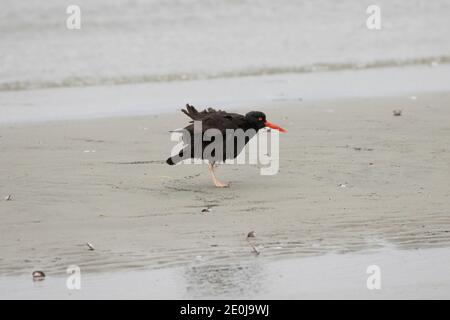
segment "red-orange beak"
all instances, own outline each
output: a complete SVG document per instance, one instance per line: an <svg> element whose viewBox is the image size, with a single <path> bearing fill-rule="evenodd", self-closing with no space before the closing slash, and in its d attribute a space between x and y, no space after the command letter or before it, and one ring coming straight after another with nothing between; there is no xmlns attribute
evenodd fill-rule
<svg viewBox="0 0 450 320"><path fill-rule="evenodd" d="M265 126L270 128L275 129L281 132L285 133L288 131L283 128L279 126L268 121L266 121L265 124Z"/></svg>

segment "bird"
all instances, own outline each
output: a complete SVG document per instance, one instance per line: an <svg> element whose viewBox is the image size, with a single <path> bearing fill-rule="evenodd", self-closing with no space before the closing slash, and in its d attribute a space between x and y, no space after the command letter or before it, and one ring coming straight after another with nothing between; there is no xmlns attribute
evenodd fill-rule
<svg viewBox="0 0 450 320"><path fill-rule="evenodd" d="M182 130L189 135L187 137L183 136L183 142L184 146L179 153L168 158L165 162L170 165L174 165L184 160L198 158L208 160L208 168L214 185L219 188L228 188L230 184L219 180L214 171L216 162L218 162L236 158L254 135L261 129L266 127L283 132L288 131L277 125L266 120L266 115L260 111L252 111L243 115L236 113L231 113L221 110L217 110L210 107L200 111L190 104L186 104L186 108L181 110L185 114L191 119L190 124ZM219 136L223 139L222 150L218 150L217 155L214 149L209 156L204 154L209 145L217 139L204 139L208 129L215 129ZM241 129L246 133L240 144L236 143L237 137L229 134L235 131ZM227 151L227 143L223 142L233 138L233 149ZM201 122L201 131L196 132L194 122ZM200 150L195 149L196 141L200 141ZM197 153L201 151L201 154Z"/></svg>

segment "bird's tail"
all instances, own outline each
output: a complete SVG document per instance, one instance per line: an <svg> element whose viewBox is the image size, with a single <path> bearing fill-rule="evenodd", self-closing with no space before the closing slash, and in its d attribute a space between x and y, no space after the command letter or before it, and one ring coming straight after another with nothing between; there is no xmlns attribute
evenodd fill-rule
<svg viewBox="0 0 450 320"><path fill-rule="evenodd" d="M173 157L169 157L166 161L167 164L170 165L175 165L177 163L174 159Z"/></svg>
<svg viewBox="0 0 450 320"><path fill-rule="evenodd" d="M182 149L177 155L169 157L166 161L167 164L170 165L174 165L182 161L183 160L183 156L184 154Z"/></svg>

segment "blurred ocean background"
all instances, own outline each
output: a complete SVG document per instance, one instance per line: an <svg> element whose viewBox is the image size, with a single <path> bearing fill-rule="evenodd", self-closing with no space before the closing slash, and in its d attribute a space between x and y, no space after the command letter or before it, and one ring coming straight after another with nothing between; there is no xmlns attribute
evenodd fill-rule
<svg viewBox="0 0 450 320"><path fill-rule="evenodd" d="M177 80L223 78L270 74L313 72L319 70L340 70L423 64L435 65L450 62L450 0L379 0L375 1L355 0L285 0L281 1L255 0L66 0L0 0L0 91L21 90L25 89L171 81ZM381 7L382 30L376 31L366 29L366 8L373 3ZM81 30L66 30L66 7L72 3L81 7Z"/></svg>

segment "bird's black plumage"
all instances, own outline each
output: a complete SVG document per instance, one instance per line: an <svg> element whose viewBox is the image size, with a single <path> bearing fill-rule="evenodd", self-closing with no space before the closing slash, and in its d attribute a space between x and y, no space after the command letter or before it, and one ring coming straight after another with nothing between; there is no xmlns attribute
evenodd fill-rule
<svg viewBox="0 0 450 320"><path fill-rule="evenodd" d="M230 113L220 110L216 110L211 107L199 112L194 106L187 104L185 109L180 110L192 119L191 124L184 128L190 135L190 141L183 140L185 147L177 156L173 156L167 159L167 164L172 165L189 158L200 158L205 159L203 152L207 146L215 140L208 141L204 141L205 132L209 129L216 129L220 132L223 143L223 148L222 157L219 153L216 157L214 151L212 154L213 158L207 158L212 162L236 158L248 142L259 130L265 127L266 117L264 113L257 111L250 112L245 115L234 113ZM201 154L195 154L194 145L194 140L200 133L194 132L194 121L201 121L202 125L201 139L202 143ZM244 139L244 143L240 143L235 135L231 133L228 129L235 130L242 129L245 134ZM235 139L234 144L233 152L229 151L227 155L226 145L226 141L230 139Z"/></svg>

